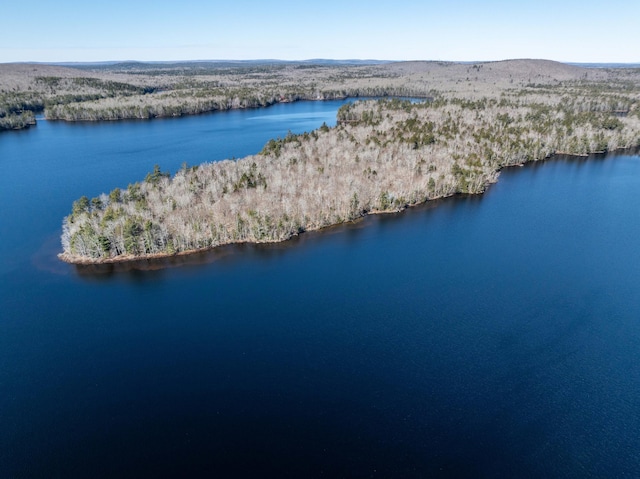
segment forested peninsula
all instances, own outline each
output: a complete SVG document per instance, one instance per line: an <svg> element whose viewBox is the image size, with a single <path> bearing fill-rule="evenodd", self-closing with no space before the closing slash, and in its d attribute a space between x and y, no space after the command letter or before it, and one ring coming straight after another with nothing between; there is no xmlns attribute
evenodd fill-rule
<svg viewBox="0 0 640 479"><path fill-rule="evenodd" d="M135 63L64 66L0 63L0 136L36 124L36 113L55 121L93 121L156 118L230 109L262 107L281 102L367 96L420 98L426 101L412 102L388 98L345 106L338 112L338 126L270 140L262 151L248 158L184 167L172 175L158 167L143 180L91 198L83 196L73 204L71 213L63 220L62 259L72 263L114 262L186 253L237 242L276 242L307 231L354 220L371 213L393 212L437 198L460 194L478 194L497 180L501 168L547 158L557 154L584 155L640 146L640 70L636 68L586 68L541 60L512 60L482 63L416 62L349 64L325 62L211 62L153 64Z"/></svg>
<svg viewBox="0 0 640 479"><path fill-rule="evenodd" d="M372 213L394 212L437 198L460 194L479 194L497 180L501 168L545 159L558 154L584 155L640 146L640 72L636 70L592 70L545 61L513 61L470 65L402 64L395 66L397 84L430 92L431 100L415 102L397 99L369 100L343 106L338 113L338 125L300 134L291 134L269 141L260 153L241 159L183 167L172 176L157 166L144 180L93 198L82 197L73 204L72 213L63 220L62 260L81 264L124 261L194 252L230 243L282 241L300 233L350 221ZM435 78L439 89L430 87L428 78ZM527 82L531 77L546 81Z"/></svg>

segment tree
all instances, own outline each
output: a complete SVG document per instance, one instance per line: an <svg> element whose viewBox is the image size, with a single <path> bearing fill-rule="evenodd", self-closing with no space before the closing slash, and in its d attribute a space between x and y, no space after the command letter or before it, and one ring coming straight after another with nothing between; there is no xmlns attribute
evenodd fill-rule
<svg viewBox="0 0 640 479"><path fill-rule="evenodd" d="M170 172L162 172L159 165L155 163L153 172L146 175L145 180L146 182L156 186L162 178L170 178Z"/></svg>
<svg viewBox="0 0 640 479"><path fill-rule="evenodd" d="M88 212L90 203L87 196L83 196L75 201L72 206L72 215L77 216L83 213Z"/></svg>

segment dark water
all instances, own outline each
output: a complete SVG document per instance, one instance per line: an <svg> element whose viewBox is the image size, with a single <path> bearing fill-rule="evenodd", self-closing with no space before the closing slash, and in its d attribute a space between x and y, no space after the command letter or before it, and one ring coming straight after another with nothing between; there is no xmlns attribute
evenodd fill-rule
<svg viewBox="0 0 640 479"><path fill-rule="evenodd" d="M0 136L0 477L594 477L638 477L640 454L640 158L631 155L583 160L560 160L506 171L485 196L444 200L397 215L377 217L277 245L232 247L184 260L179 267L112 272L68 266L56 260L60 222L77 196L92 196L142 178L156 163L174 172L184 160L191 164L257 152L268 138L332 123L338 103L297 103L265 109L150 122L71 124L40 122L35 129Z"/></svg>

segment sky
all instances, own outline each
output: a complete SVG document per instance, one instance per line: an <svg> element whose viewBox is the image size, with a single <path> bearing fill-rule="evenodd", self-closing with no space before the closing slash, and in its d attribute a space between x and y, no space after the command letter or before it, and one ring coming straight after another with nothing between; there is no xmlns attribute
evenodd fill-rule
<svg viewBox="0 0 640 479"><path fill-rule="evenodd" d="M221 59L231 60L266 59L301 60L318 58L342 59L488 61L518 58L540 58L568 62L607 62L640 63L640 0L556 0L490 1L448 0L396 0L392 2L329 0L310 2L283 0L229 0L221 2L200 0L111 0L104 2L65 0L0 0L0 62L78 62L135 60L144 61L167 61Z"/></svg>

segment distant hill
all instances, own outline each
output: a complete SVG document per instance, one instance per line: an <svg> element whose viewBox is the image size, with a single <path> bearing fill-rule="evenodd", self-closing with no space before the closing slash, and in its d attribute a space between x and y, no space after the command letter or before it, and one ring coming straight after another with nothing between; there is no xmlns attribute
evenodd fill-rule
<svg viewBox="0 0 640 479"><path fill-rule="evenodd" d="M344 60L326 59L289 60L269 59L257 59L255 60L199 60L177 61L137 61L133 60L121 61L83 62L61 62L39 63L37 64L79 68L116 68L122 70L129 68L133 69L156 68L161 67L182 68L205 67L229 67L250 66L273 65L302 65L306 64L331 66L332 65L340 66L359 65L379 65L393 62L387 60L365 59L342 59Z"/></svg>

